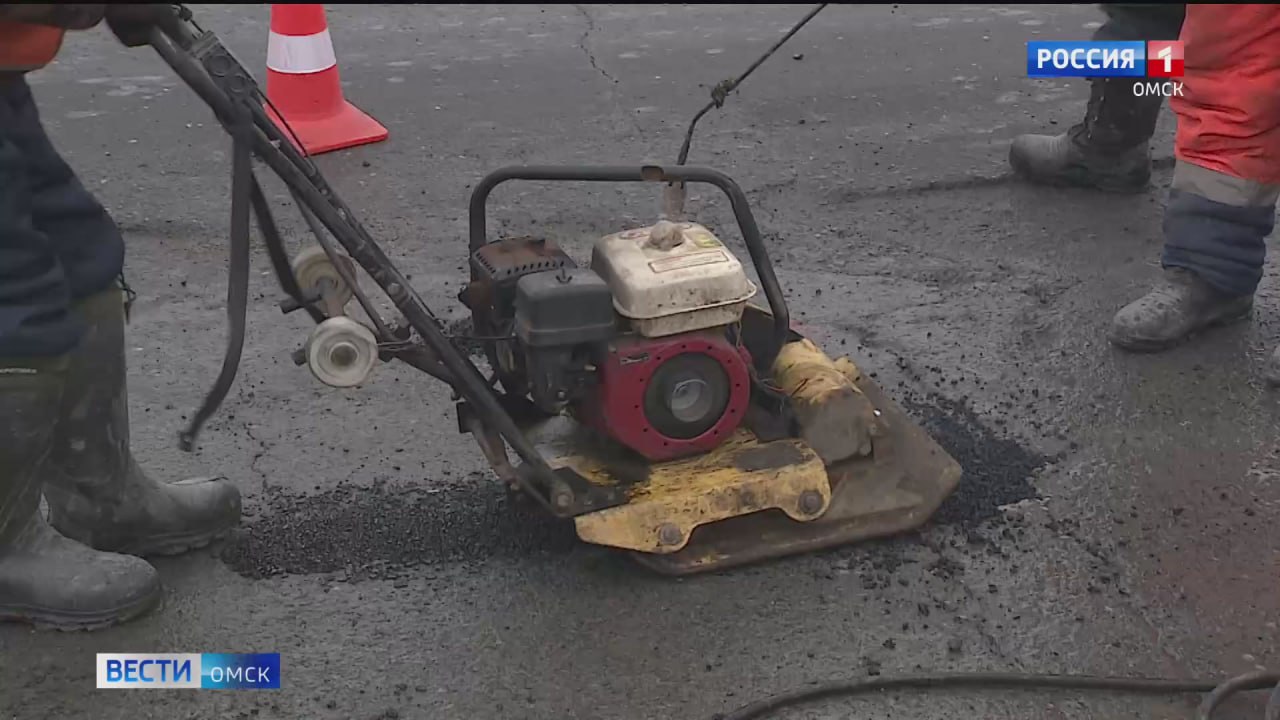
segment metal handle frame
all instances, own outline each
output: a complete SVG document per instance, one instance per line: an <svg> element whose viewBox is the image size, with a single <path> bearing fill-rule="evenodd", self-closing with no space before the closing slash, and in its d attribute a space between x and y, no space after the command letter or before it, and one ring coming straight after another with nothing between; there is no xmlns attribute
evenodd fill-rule
<svg viewBox="0 0 1280 720"><path fill-rule="evenodd" d="M570 181L599 182L704 183L716 186L727 196L739 228L769 304L773 320L773 345L768 351L768 356L754 359L763 367L771 367L777 353L787 341L790 330L789 312L771 262L745 194L737 183L724 173L710 168L691 166L664 167L653 165L639 166L509 166L493 171L482 179L473 190L469 204L469 246L472 253L487 245L487 202L491 193L498 185L512 180L531 181Z"/></svg>

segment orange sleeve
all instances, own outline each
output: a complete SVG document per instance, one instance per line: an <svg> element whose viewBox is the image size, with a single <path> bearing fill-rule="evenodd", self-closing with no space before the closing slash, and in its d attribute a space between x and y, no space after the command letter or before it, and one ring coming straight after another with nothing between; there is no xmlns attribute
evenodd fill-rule
<svg viewBox="0 0 1280 720"><path fill-rule="evenodd" d="M60 48L65 30L47 25L0 21L0 72L27 72L41 68L53 60Z"/></svg>

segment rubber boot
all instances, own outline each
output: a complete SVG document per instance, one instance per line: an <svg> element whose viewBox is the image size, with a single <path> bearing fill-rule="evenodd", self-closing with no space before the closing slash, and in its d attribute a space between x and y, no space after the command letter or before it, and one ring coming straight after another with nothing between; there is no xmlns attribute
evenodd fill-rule
<svg viewBox="0 0 1280 720"><path fill-rule="evenodd" d="M1202 280L1193 272L1180 268L1165 268L1163 282L1146 295L1123 308L1115 316L1109 338L1113 344L1128 350L1150 352L1166 349L1188 339L1203 329L1236 321L1247 317L1252 309L1253 295L1231 296L1223 294Z"/></svg>
<svg viewBox="0 0 1280 720"><path fill-rule="evenodd" d="M50 527L39 512L42 469L51 451L52 431L62 390L63 370L57 361L45 361L38 363L0 362L0 621L20 622L64 630L102 628L137 616L154 607L162 595L157 573L145 560L130 556L96 551L63 536Z"/></svg>
<svg viewBox="0 0 1280 720"><path fill-rule="evenodd" d="M1023 178L1037 184L1083 187L1118 193L1143 191L1147 186L1151 172L1150 141L1158 119L1162 101L1159 96L1134 97L1132 80L1117 79L1093 80L1085 119L1062 135L1021 135L1012 142L1009 158L1012 167Z"/></svg>
<svg viewBox="0 0 1280 720"><path fill-rule="evenodd" d="M1274 387L1280 386L1280 345L1273 352L1269 360L1265 375L1268 384Z"/></svg>
<svg viewBox="0 0 1280 720"><path fill-rule="evenodd" d="M224 536L240 522L241 500L238 489L224 478L195 478L172 483L159 483L142 470L131 453L124 345L123 295L117 287L84 300L77 308L87 328L85 339L70 358L65 393L55 425L52 460L47 464L46 493L54 528L95 548L143 556L176 554L206 545Z"/></svg>

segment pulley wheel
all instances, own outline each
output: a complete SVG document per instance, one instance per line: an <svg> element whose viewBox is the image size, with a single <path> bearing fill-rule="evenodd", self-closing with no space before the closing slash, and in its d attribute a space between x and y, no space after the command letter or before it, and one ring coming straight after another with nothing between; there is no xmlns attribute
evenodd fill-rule
<svg viewBox="0 0 1280 720"><path fill-rule="evenodd" d="M318 245L312 245L299 252L292 262L292 271L300 288L305 292L318 292L324 299L324 303L331 317L339 316L353 296L353 290L346 282L324 249ZM342 254L339 259L347 268L351 276L355 277L353 260Z"/></svg>
<svg viewBox="0 0 1280 720"><path fill-rule="evenodd" d="M323 383L332 387L347 388L359 385L368 377L378 358L377 341L371 330L362 324L345 316L331 317L317 325L308 342L307 355L308 366L315 377Z"/></svg>
<svg viewBox="0 0 1280 720"><path fill-rule="evenodd" d="M682 440L694 438L710 430L722 417L728 407L730 391L728 374L720 362L703 353L690 352L673 356L661 364L651 377L645 391L644 409L647 421L662 435Z"/></svg>

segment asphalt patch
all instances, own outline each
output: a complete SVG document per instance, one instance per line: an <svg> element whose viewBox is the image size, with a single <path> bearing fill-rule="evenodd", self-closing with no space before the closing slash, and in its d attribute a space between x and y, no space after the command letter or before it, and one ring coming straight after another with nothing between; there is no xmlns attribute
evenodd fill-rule
<svg viewBox="0 0 1280 720"><path fill-rule="evenodd" d="M1039 496L1031 480L1039 469L1051 463L1052 458L1028 448L1006 433L996 431L987 426L967 404L962 401L934 394L926 397L903 397L903 408L962 466L963 475L956 490L943 503L931 521L935 525L957 526L964 530L971 530L988 521L1003 518L999 507Z"/></svg>
<svg viewBox="0 0 1280 720"><path fill-rule="evenodd" d="M244 577L258 579L283 575L334 573L339 581L370 579L394 580L407 567L567 552L579 544L571 522L559 520L532 502L509 495L501 485L487 477L476 477L474 486L457 486L434 492L377 485L369 487L345 486L314 495L296 495L274 490L257 513L259 518L241 529L222 547L221 560Z"/></svg>
<svg viewBox="0 0 1280 720"><path fill-rule="evenodd" d="M270 492L255 519L226 542L221 553L223 561L241 575L256 579L284 575L333 573L339 582L369 579L395 580L402 570L418 566L567 553L580 545L571 522L558 520L531 501L511 494L487 476L476 476L472 485L451 486L436 492L387 486L345 486L314 495L293 495L277 489ZM1004 519L999 507L1038 496L1031 479L1038 469L1050 463L1052 458L1032 451L1007 434L990 429L963 401L935 395L902 398L902 405L940 445L960 463L965 473L956 491L944 503L929 524L957 527L968 532L990 521ZM897 562L887 556L873 569L884 572Z"/></svg>
<svg viewBox="0 0 1280 720"><path fill-rule="evenodd" d="M938 557L921 568L942 581L952 581L965 573L965 564L943 552L938 539L930 537L929 528L947 528L958 531L957 539L940 541L964 553L968 547L984 547L987 554L1006 555L1005 549L1020 541L1020 524L1000 511L1000 507L1039 495L1031 481L1035 472L1055 459L1032 451L1004 432L992 429L963 401L936 395L925 396L902 393L899 402L908 414L963 466L963 475L957 489L919 531L832 550L833 567L819 573L828 579L834 579L833 569L857 572L864 590L888 589L895 584L906 588L910 582L899 570L902 566L920 563L911 550L922 544L933 549ZM921 616L930 614L928 603L918 605Z"/></svg>

